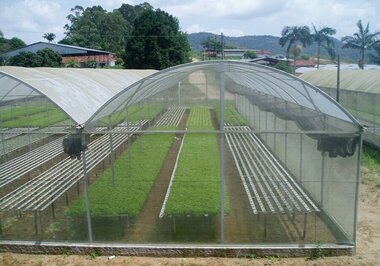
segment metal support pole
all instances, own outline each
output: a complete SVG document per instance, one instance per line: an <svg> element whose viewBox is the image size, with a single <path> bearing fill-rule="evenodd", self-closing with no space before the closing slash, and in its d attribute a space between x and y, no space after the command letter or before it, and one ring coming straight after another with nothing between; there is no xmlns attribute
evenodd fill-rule
<svg viewBox="0 0 380 266"><path fill-rule="evenodd" d="M305 213L304 216L304 223L303 236L303 240L305 240L306 236L306 231L307 225L306 227L307 223L307 213Z"/></svg>
<svg viewBox="0 0 380 266"><path fill-rule="evenodd" d="M1 134L2 148L3 152L2 153L3 161L6 162L6 155L5 146L4 133Z"/></svg>
<svg viewBox="0 0 380 266"><path fill-rule="evenodd" d="M115 189L115 171L114 160L113 137L111 125L111 116L109 116L109 120L108 129L110 132L109 136L110 144L110 156L111 160L112 178L112 184Z"/></svg>
<svg viewBox="0 0 380 266"><path fill-rule="evenodd" d="M35 210L34 213L34 221L35 231L35 235L38 236L38 210Z"/></svg>
<svg viewBox="0 0 380 266"><path fill-rule="evenodd" d="M206 106L208 103L208 83L207 72L205 72L205 80L206 84L205 82L206 86Z"/></svg>
<svg viewBox="0 0 380 266"><path fill-rule="evenodd" d="M264 214L264 236L266 239L267 235L267 214Z"/></svg>
<svg viewBox="0 0 380 266"><path fill-rule="evenodd" d="M225 237L224 226L224 207L225 209L224 194L225 181L224 170L224 137L225 139L224 132L224 122L225 116L224 112L225 106L224 98L225 88L224 65L224 63L220 63L219 66L220 71L219 75L220 81L220 103L221 107L220 124L220 159L220 171L221 175L220 190L221 212L221 229L220 241L222 245L224 242Z"/></svg>
<svg viewBox="0 0 380 266"><path fill-rule="evenodd" d="M31 151L31 137L30 130L31 132L30 127L30 122L31 122L29 113L28 98L26 98L26 108L27 112L28 128L28 132L27 130L28 134L27 132L28 136L28 143L29 151Z"/></svg>
<svg viewBox="0 0 380 266"><path fill-rule="evenodd" d="M51 206L52 208L52 217L55 221L56 216L55 215L55 206L54 201Z"/></svg>
<svg viewBox="0 0 380 266"><path fill-rule="evenodd" d="M82 151L83 174L84 191L85 197L86 216L89 242L93 242L92 229L91 221L90 204L88 186L88 180L87 169L86 154L86 150ZM82 143L85 143L85 137L83 133L81 137L82 139Z"/></svg>
<svg viewBox="0 0 380 266"><path fill-rule="evenodd" d="M322 152L322 156L321 169L321 190L320 194L321 200L320 198L321 205L320 203L321 207L323 207L324 197L324 188L325 170L324 172L325 166L325 159L326 153L324 152Z"/></svg>
<svg viewBox="0 0 380 266"><path fill-rule="evenodd" d="M358 147L357 169L356 176L355 198L355 202L354 217L353 236L353 241L355 245L357 242L357 231L358 215L359 205L360 185L360 166L362 150L363 136L361 133L359 143L356 145L360 145Z"/></svg>
<svg viewBox="0 0 380 266"><path fill-rule="evenodd" d="M303 133L301 133L300 136L300 152L299 159L300 157L299 173L299 180L302 186L302 182L303 176L302 178L303 172L303 168L302 170L303 164Z"/></svg>
<svg viewBox="0 0 380 266"><path fill-rule="evenodd" d="M6 161L6 157L5 146L4 133L1 133L2 150L2 158L5 163ZM4 129L2 127L3 122L2 121L2 114L0 111L0 129Z"/></svg>
<svg viewBox="0 0 380 266"><path fill-rule="evenodd" d="M288 135L287 130L288 132L288 122L289 121L285 120L285 145L284 158L285 156L284 161L286 166L287 164L287 157L288 141Z"/></svg>
<svg viewBox="0 0 380 266"><path fill-rule="evenodd" d="M181 84L180 80L178 83L178 105L180 108L181 104L181 91L180 90Z"/></svg>
<svg viewBox="0 0 380 266"><path fill-rule="evenodd" d="M130 169L131 166L131 140L132 136L129 132L128 134L128 139L127 137L128 143L128 165ZM127 124L127 133L130 129L130 125L129 112L129 107L127 107L127 120L126 118Z"/></svg>
<svg viewBox="0 0 380 266"><path fill-rule="evenodd" d="M69 200L67 190L65 194L65 198L66 206L70 205L69 204Z"/></svg>
<svg viewBox="0 0 380 266"><path fill-rule="evenodd" d="M276 154L277 154L277 144L276 146L277 138L277 133L273 133L274 135L274 149L273 149ZM277 125L276 120L276 116L275 116L271 114L273 117L274 124L273 125L274 129L273 130L274 132L278 132L276 131Z"/></svg>
<svg viewBox="0 0 380 266"><path fill-rule="evenodd" d="M221 34L221 46L222 60L226 59L225 58L224 49L224 36L222 32Z"/></svg>
<svg viewBox="0 0 380 266"><path fill-rule="evenodd" d="M338 55L337 58L337 85L336 100L338 103L340 100L340 55Z"/></svg>

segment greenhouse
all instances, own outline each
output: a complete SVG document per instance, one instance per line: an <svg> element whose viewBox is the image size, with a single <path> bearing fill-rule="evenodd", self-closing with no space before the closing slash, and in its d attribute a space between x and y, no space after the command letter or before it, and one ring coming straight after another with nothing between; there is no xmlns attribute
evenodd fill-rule
<svg viewBox="0 0 380 266"><path fill-rule="evenodd" d="M378 148L380 147L380 70L371 69L373 70L342 70L340 74L340 79L339 102L347 110L366 127L363 135L363 139L365 142ZM337 96L337 70L320 70L318 71L313 71L302 75L301 78L309 82L318 87L335 99Z"/></svg>
<svg viewBox="0 0 380 266"><path fill-rule="evenodd" d="M149 70L69 69L0 67L0 126L1 134L0 157L0 244L29 243L64 243L138 246L144 244L162 248L171 245L178 247L200 247L315 246L319 243L350 249L355 249L358 206L359 172L362 136L362 128L355 118L325 93L301 79L269 67L234 61L210 61L185 64L159 71Z"/></svg>

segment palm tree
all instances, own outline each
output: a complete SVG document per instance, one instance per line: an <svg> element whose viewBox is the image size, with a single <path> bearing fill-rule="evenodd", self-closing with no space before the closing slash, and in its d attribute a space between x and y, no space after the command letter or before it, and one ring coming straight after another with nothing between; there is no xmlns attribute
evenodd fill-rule
<svg viewBox="0 0 380 266"><path fill-rule="evenodd" d="M358 65L362 69L364 69L365 57L365 50L370 49L380 41L377 38L378 35L380 35L380 32L376 32L372 33L369 32L369 23L366 24L368 25L364 28L360 19L357 23L357 28L358 26L359 31L353 34L353 36L346 36L342 38L342 42L344 43L343 48L350 48L359 50L361 58Z"/></svg>
<svg viewBox="0 0 380 266"><path fill-rule="evenodd" d="M314 24L312 24L313 28L313 30L312 37L313 41L317 43L317 69L319 69L320 57L320 52L321 46L325 48L329 53L330 57L331 56L330 52L332 47L334 47L334 43L331 37L329 37L335 34L336 34L336 30L332 28L328 27L323 27L318 30L316 28ZM327 45L323 45L324 42Z"/></svg>
<svg viewBox="0 0 380 266"><path fill-rule="evenodd" d="M294 59L293 66L293 73L295 74L296 65L296 61L297 59L300 55L302 51L302 48L304 48L300 45L294 44L290 49L290 51L289 51L293 56L293 61Z"/></svg>
<svg viewBox="0 0 380 266"><path fill-rule="evenodd" d="M43 38L47 39L49 43L53 41L56 37L57 36L53 33L45 33L43 36Z"/></svg>
<svg viewBox="0 0 380 266"><path fill-rule="evenodd" d="M310 30L308 26L288 26L284 27L281 34L282 36L279 40L279 44L283 47L288 43L287 49L286 52L286 57L289 58L290 50L293 45L299 42L301 43L303 47L305 47L311 44L311 37Z"/></svg>

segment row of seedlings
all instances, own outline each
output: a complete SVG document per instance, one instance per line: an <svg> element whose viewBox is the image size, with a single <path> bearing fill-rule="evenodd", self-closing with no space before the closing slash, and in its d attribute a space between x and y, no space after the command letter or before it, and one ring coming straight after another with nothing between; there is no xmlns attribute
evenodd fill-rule
<svg viewBox="0 0 380 266"><path fill-rule="evenodd" d="M165 235L170 239L174 239L178 241L203 241L207 242L215 240L220 209L220 159L218 147L217 135L212 133L191 133L191 131L213 131L214 129L209 108L205 107L195 107L191 109L187 124L187 132L183 142L182 148L178 158L177 166L174 171L173 179L167 193L166 200L163 205L160 213L161 223L165 228ZM226 212L228 212L229 206L228 200L225 200L226 204Z"/></svg>

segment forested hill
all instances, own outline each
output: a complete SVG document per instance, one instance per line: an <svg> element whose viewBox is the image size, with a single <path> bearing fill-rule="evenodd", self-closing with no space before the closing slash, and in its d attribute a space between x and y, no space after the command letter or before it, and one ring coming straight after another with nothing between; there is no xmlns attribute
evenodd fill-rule
<svg viewBox="0 0 380 266"><path fill-rule="evenodd" d="M257 35L253 36L249 36L233 37L225 36L225 44L235 46L236 48L240 48L263 49L272 51L273 54L281 54L285 55L286 51L286 47L281 47L278 43L279 37L268 35ZM191 46L193 50L199 51L203 49L201 43L209 37L213 38L217 38L217 40L220 40L220 35L216 35L211 33L200 32L198 33L193 33L188 35L188 39ZM355 50L349 49L342 49L342 42L336 39L334 39L336 49L341 55L342 59L349 60L355 62L359 61L359 52ZM312 56L316 55L317 48L315 44L311 46L306 48L302 51L302 54ZM323 49L321 49L322 56L328 58L327 52Z"/></svg>

